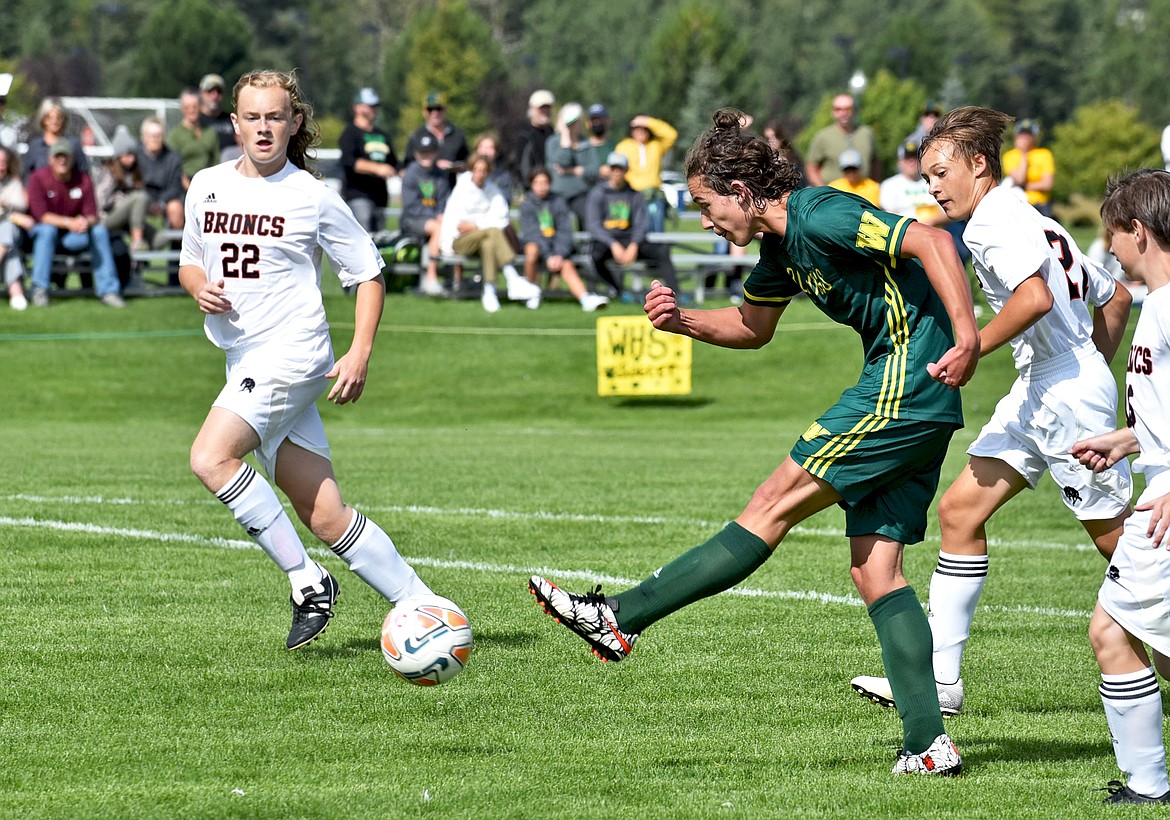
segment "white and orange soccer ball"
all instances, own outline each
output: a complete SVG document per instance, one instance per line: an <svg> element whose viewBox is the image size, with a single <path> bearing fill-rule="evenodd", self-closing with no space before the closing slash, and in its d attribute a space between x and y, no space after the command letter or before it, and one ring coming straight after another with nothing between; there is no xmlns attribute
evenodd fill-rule
<svg viewBox="0 0 1170 820"><path fill-rule="evenodd" d="M457 605L448 599L432 594L411 596L399 602L386 617L381 631L381 649L386 662L397 675L414 684L422 686L431 686L451 680L467 665L473 650L473 638L468 618Z"/></svg>

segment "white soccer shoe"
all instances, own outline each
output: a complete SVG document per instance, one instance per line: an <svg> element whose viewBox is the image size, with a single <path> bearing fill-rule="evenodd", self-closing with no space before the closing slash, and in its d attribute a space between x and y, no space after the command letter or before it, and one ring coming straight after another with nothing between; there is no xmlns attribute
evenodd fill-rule
<svg viewBox="0 0 1170 820"><path fill-rule="evenodd" d="M896 706L887 677L857 676L851 682L851 687L861 696L883 707L890 708ZM939 700L940 710L944 716L953 716L959 714L963 706L964 694L964 681L960 678L955 684L943 684L936 682Z"/></svg>
<svg viewBox="0 0 1170 820"><path fill-rule="evenodd" d="M917 754L900 751L892 773L897 774L918 774L936 776L958 776L962 770L962 760L956 746L946 733L938 736L926 750Z"/></svg>
<svg viewBox="0 0 1170 820"><path fill-rule="evenodd" d="M517 276L507 277L507 296L510 301L522 301L527 302L532 299L541 297L541 288L536 283L530 282L522 277Z"/></svg>
<svg viewBox="0 0 1170 820"><path fill-rule="evenodd" d="M631 650L639 633L625 633L618 627L615 612L601 593L600 586L588 593L581 594L565 592L547 579L533 575L528 582L529 590L547 614L586 641L595 655L604 661L618 662L625 658Z"/></svg>
<svg viewBox="0 0 1170 820"><path fill-rule="evenodd" d="M609 301L608 297L602 295L590 293L585 293L580 299L580 304L584 312L593 312L608 305Z"/></svg>

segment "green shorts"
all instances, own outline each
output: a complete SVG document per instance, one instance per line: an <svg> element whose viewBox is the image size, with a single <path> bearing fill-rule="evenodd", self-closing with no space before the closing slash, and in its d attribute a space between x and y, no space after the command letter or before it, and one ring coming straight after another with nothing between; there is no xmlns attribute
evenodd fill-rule
<svg viewBox="0 0 1170 820"><path fill-rule="evenodd" d="M937 490L942 465L950 439L958 426L952 423L890 419L835 405L813 424L795 444L790 454L794 461L812 475L829 483L843 498L841 505L846 512L846 536L879 534L906 544L918 543L925 535L928 509Z"/></svg>

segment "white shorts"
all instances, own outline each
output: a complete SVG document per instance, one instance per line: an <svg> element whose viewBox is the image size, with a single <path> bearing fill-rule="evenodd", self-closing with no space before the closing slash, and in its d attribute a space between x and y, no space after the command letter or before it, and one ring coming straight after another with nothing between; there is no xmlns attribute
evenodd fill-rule
<svg viewBox="0 0 1170 820"><path fill-rule="evenodd" d="M1131 500L1132 482L1128 460L1122 460L1108 470L1095 474L1067 452L1076 441L1117 429L1117 384L1110 370L1100 354L1077 356L1075 352L1017 379L1008 394L998 403L992 417L968 449L968 455L1000 459L1019 473L1034 490L1045 470L1050 471L1066 504L1079 520L1108 520L1124 512Z"/></svg>
<svg viewBox="0 0 1170 820"><path fill-rule="evenodd" d="M266 474L271 478L275 475L277 449L286 439L329 460L330 452L323 424L315 403L329 385L326 376L333 364L332 348L326 338L323 347L292 358L283 350L277 355L267 347L256 348L240 354L228 354L227 383L212 405L229 410L247 422L260 437L261 445L254 452Z"/></svg>
<svg viewBox="0 0 1170 820"><path fill-rule="evenodd" d="M1104 610L1128 632L1163 655L1170 656L1170 552L1165 545L1155 548L1146 534L1151 516L1151 511L1136 512L1127 520L1098 595L1098 600Z"/></svg>

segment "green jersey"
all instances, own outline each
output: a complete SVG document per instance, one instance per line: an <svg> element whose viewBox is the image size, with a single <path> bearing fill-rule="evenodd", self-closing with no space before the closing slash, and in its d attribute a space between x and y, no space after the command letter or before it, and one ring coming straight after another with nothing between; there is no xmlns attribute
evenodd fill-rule
<svg viewBox="0 0 1170 820"><path fill-rule="evenodd" d="M830 319L855 329L864 347L864 368L858 383L844 392L840 405L884 418L963 423L959 393L929 377L926 364L938 361L954 344L950 318L918 259L900 259L900 248L911 219L878 210L862 198L833 189L820 187L794 190L788 198L786 235L764 234L759 261L744 285L744 300L753 305L778 308L803 291Z"/></svg>

